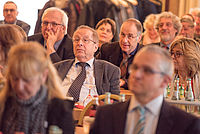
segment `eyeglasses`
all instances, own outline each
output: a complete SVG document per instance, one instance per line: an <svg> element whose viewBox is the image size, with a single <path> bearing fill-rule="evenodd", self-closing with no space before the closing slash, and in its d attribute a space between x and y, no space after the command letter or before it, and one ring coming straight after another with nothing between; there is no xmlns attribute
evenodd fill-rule
<svg viewBox="0 0 200 134"><path fill-rule="evenodd" d="M90 39L82 38L83 39L76 37L78 38L74 38L73 41L75 43L77 43L81 40L84 44L89 44L87 43L94 42L92 43L96 44L96 42Z"/></svg>
<svg viewBox="0 0 200 134"><path fill-rule="evenodd" d="M124 34L122 31L120 34L120 37L125 38L126 37L130 40L135 38L139 35L133 36L135 35L128 33L130 34Z"/></svg>
<svg viewBox="0 0 200 134"><path fill-rule="evenodd" d="M2 11L7 12L9 11L12 12L16 11L16 9L5 9Z"/></svg>
<svg viewBox="0 0 200 134"><path fill-rule="evenodd" d="M183 55L183 52L178 51L174 52L173 51L169 53L171 54L169 55L176 57L174 58L178 58Z"/></svg>
<svg viewBox="0 0 200 134"><path fill-rule="evenodd" d="M49 23L52 27L57 27L59 25L63 26L63 24L59 24L54 22L50 22L44 21L42 23L43 26L48 26Z"/></svg>
<svg viewBox="0 0 200 134"><path fill-rule="evenodd" d="M156 71L149 67L150 66L145 66L139 67L135 64L132 64L129 69L129 73L133 72L137 72L135 71L140 70L143 74L147 75L158 74L165 75L165 73L163 72Z"/></svg>

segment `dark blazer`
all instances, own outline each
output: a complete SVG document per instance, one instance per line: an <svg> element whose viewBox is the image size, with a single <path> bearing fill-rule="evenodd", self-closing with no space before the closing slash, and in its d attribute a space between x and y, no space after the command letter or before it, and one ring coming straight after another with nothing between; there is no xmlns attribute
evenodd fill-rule
<svg viewBox="0 0 200 134"><path fill-rule="evenodd" d="M53 63L63 60L68 59L73 59L74 57L73 49L73 45L71 37L67 34L66 34L63 39L59 47L58 46L58 50L54 53L53 52L50 56ZM44 39L41 33L39 33L28 37L28 41L36 41L43 45L45 48L44 43Z"/></svg>
<svg viewBox="0 0 200 134"><path fill-rule="evenodd" d="M72 113L73 110L72 105L75 104L71 101L66 100L62 100L55 98L51 100L48 106L48 114L47 119L48 123L48 127L52 125L56 125L63 130L63 134L74 134L74 125ZM50 128L46 129L49 130L49 129ZM48 134L48 131L47 132Z"/></svg>
<svg viewBox="0 0 200 134"><path fill-rule="evenodd" d="M114 65L108 62L101 60L94 60L94 72L95 82L98 94L100 95L105 93L106 92L110 92L113 94L119 94L120 92L119 82L120 76L120 69ZM68 60L62 61L55 64L56 67L59 75L63 81L64 79L74 62L74 59L70 59Z"/></svg>
<svg viewBox="0 0 200 134"><path fill-rule="evenodd" d="M110 43L106 43L102 45L99 53L96 57L97 57L97 59L105 60L119 67L120 67L120 64L123 59L123 53L121 48L119 44L119 42L114 42ZM128 67L131 65L135 55L143 46L138 44L135 50L135 52L128 60L128 65L126 75L126 80L125 80L126 82L129 76L128 69ZM128 89L128 86L126 85L123 87L126 89Z"/></svg>
<svg viewBox="0 0 200 134"><path fill-rule="evenodd" d="M16 25L20 26L26 33L28 35L30 29L30 25L20 20L17 20L16 23ZM2 21L1 19L0 24L4 24L5 23L3 19Z"/></svg>
<svg viewBox="0 0 200 134"><path fill-rule="evenodd" d="M181 110L175 107L168 104L167 102L163 101L157 126L156 133L157 134L200 134L200 119ZM123 134L125 130L125 128L127 113L130 101L126 101L128 102L119 103L111 105L106 105L98 108L96 114L95 121L91 129L90 134Z"/></svg>

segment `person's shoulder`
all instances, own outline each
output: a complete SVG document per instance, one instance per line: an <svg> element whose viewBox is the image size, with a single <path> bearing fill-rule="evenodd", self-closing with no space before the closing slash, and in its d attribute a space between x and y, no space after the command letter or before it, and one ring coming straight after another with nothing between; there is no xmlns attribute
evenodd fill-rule
<svg viewBox="0 0 200 134"><path fill-rule="evenodd" d="M113 68L118 68L118 67L110 62L103 60L99 59L95 59L95 61L97 64L101 64L105 66L109 66Z"/></svg>
<svg viewBox="0 0 200 134"><path fill-rule="evenodd" d="M39 40L43 38L42 33L36 33L36 34L29 36L28 37L28 41L34 41Z"/></svg>
<svg viewBox="0 0 200 134"><path fill-rule="evenodd" d="M66 109L73 110L74 105L74 101L69 100L65 100L57 98L52 98L54 99L51 99L49 103L49 107L51 110L55 108L55 109L58 108Z"/></svg>
<svg viewBox="0 0 200 134"><path fill-rule="evenodd" d="M182 110L176 107L169 104L170 103L165 102L165 108L164 112L167 114L171 115L171 118L175 119L177 121L184 122L188 122L189 124L189 121L198 120L199 120L197 117Z"/></svg>
<svg viewBox="0 0 200 134"><path fill-rule="evenodd" d="M56 62L54 65L56 66L68 64L73 62L75 60L73 59L65 59L67 60L63 60L59 62Z"/></svg>
<svg viewBox="0 0 200 134"><path fill-rule="evenodd" d="M17 20L17 24L20 24L24 26L25 27L30 27L30 25L25 22L21 20Z"/></svg>
<svg viewBox="0 0 200 134"><path fill-rule="evenodd" d="M104 49L113 49L121 47L119 46L119 42L117 41L115 42L104 43L101 48Z"/></svg>

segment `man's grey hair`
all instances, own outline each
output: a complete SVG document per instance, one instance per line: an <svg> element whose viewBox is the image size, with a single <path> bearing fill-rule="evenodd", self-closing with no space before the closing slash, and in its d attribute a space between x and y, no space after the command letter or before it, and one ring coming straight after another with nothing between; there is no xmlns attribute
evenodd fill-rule
<svg viewBox="0 0 200 134"><path fill-rule="evenodd" d="M44 12L42 16L42 22L44 17L48 12L60 12L62 15L62 24L65 28L66 26L65 36L67 34L68 22L68 17L66 13L62 10L56 7L49 7L51 8L47 8Z"/></svg>
<svg viewBox="0 0 200 134"><path fill-rule="evenodd" d="M158 31L159 27L159 26L161 18L171 18L172 20L173 25L174 27L177 31L176 36L178 35L182 27L182 25L180 21L180 18L172 13L173 12L163 12L159 14L155 22L155 27Z"/></svg>
<svg viewBox="0 0 200 134"><path fill-rule="evenodd" d="M159 54L162 59L161 60L160 64L158 65L161 71L162 72L166 75L170 76L171 77L172 77L174 70L174 64L172 59L169 53L166 49L159 47L161 46L153 45L148 45L144 47L136 54L138 54L146 52L150 53Z"/></svg>

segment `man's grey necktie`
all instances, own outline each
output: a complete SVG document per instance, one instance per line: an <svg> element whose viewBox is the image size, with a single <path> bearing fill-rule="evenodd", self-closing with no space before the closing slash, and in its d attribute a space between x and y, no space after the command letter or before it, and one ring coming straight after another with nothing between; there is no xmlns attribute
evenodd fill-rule
<svg viewBox="0 0 200 134"><path fill-rule="evenodd" d="M134 134L144 134L145 120L145 108L140 106L137 108L137 109L139 113L140 117L136 125L134 130Z"/></svg>
<svg viewBox="0 0 200 134"><path fill-rule="evenodd" d="M78 102L79 100L80 91L84 81L85 81L86 76L86 72L85 68L87 64L88 63L82 62L78 62L80 63L76 63L82 67L82 71L80 73L76 78L72 84L71 85L68 91L68 96L69 96L73 97L75 102Z"/></svg>

